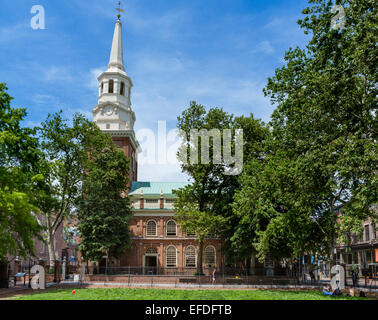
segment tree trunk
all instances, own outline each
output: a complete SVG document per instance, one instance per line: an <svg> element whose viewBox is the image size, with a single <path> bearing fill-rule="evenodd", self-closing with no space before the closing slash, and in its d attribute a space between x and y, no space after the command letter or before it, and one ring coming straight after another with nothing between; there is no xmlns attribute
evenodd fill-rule
<svg viewBox="0 0 378 320"><path fill-rule="evenodd" d="M51 231L53 230L48 230L48 244L49 258L49 262L50 268L52 268L54 267L56 258L55 253L55 232Z"/></svg>
<svg viewBox="0 0 378 320"><path fill-rule="evenodd" d="M203 269L202 265L203 259L202 260L203 254L203 240L200 240L199 243L198 258L197 273L200 275L204 274L203 273Z"/></svg>
<svg viewBox="0 0 378 320"><path fill-rule="evenodd" d="M9 287L8 276L8 265L9 264L0 262L0 288L7 288Z"/></svg>

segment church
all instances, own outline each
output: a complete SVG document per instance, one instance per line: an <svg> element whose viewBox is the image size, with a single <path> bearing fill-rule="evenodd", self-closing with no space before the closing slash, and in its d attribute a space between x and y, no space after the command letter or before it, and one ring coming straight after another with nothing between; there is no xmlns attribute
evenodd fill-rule
<svg viewBox="0 0 378 320"><path fill-rule="evenodd" d="M160 182L138 181L138 151L140 147L134 131L134 126L136 119L136 115L132 108L131 97L133 84L131 78L126 74L123 58L122 25L119 15L115 26L108 68L98 78L98 103L93 110L94 121L101 130L111 136L113 141L124 153L130 160L130 183L128 190L128 194L132 203L133 217L130 225L132 241L132 245L118 261L111 261L111 267L133 267L142 268L150 273L172 274L178 271L190 274L196 272L198 247L194 235L185 234L175 220L173 207L174 197L173 190L181 188L188 184L187 182ZM212 267L221 268L223 264L221 239L208 237L203 248L203 267L205 271L210 272Z"/></svg>

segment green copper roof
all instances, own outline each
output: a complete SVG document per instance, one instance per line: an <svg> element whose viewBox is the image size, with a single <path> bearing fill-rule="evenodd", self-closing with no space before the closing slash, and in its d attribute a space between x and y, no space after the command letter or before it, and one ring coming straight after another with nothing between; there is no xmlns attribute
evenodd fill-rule
<svg viewBox="0 0 378 320"><path fill-rule="evenodd" d="M172 191L177 189L182 188L190 184L189 182L143 182L136 181L132 182L130 190L129 195L140 195L143 191L143 195L159 195L162 193L165 195L172 195L173 193Z"/></svg>

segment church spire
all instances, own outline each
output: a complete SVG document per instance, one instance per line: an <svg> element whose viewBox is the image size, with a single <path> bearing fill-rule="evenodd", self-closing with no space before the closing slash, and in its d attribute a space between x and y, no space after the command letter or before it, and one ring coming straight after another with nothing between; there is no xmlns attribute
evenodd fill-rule
<svg viewBox="0 0 378 320"><path fill-rule="evenodd" d="M99 87L98 103L93 110L93 118L100 130L109 134L119 147L121 147L127 157L131 158L130 181L137 181L137 157L140 147L134 131L134 124L136 120L135 114L131 107L131 89L133 85L132 80L126 74L123 61L122 32L122 26L119 15L115 25L112 46L108 68L98 77ZM120 7L116 11L125 12Z"/></svg>
<svg viewBox="0 0 378 320"><path fill-rule="evenodd" d="M114 32L112 45L110 58L108 67L109 69L113 67L120 69L123 71L125 71L123 60L123 56L122 35L122 24L119 18L118 18L115 25L115 29Z"/></svg>

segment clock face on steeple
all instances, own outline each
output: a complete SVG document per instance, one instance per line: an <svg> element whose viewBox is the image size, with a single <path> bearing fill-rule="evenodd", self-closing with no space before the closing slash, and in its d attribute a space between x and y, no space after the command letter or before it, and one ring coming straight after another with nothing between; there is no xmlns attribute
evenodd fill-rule
<svg viewBox="0 0 378 320"><path fill-rule="evenodd" d="M111 116L112 115L114 110L112 106L106 106L104 109L104 111L107 116Z"/></svg>

